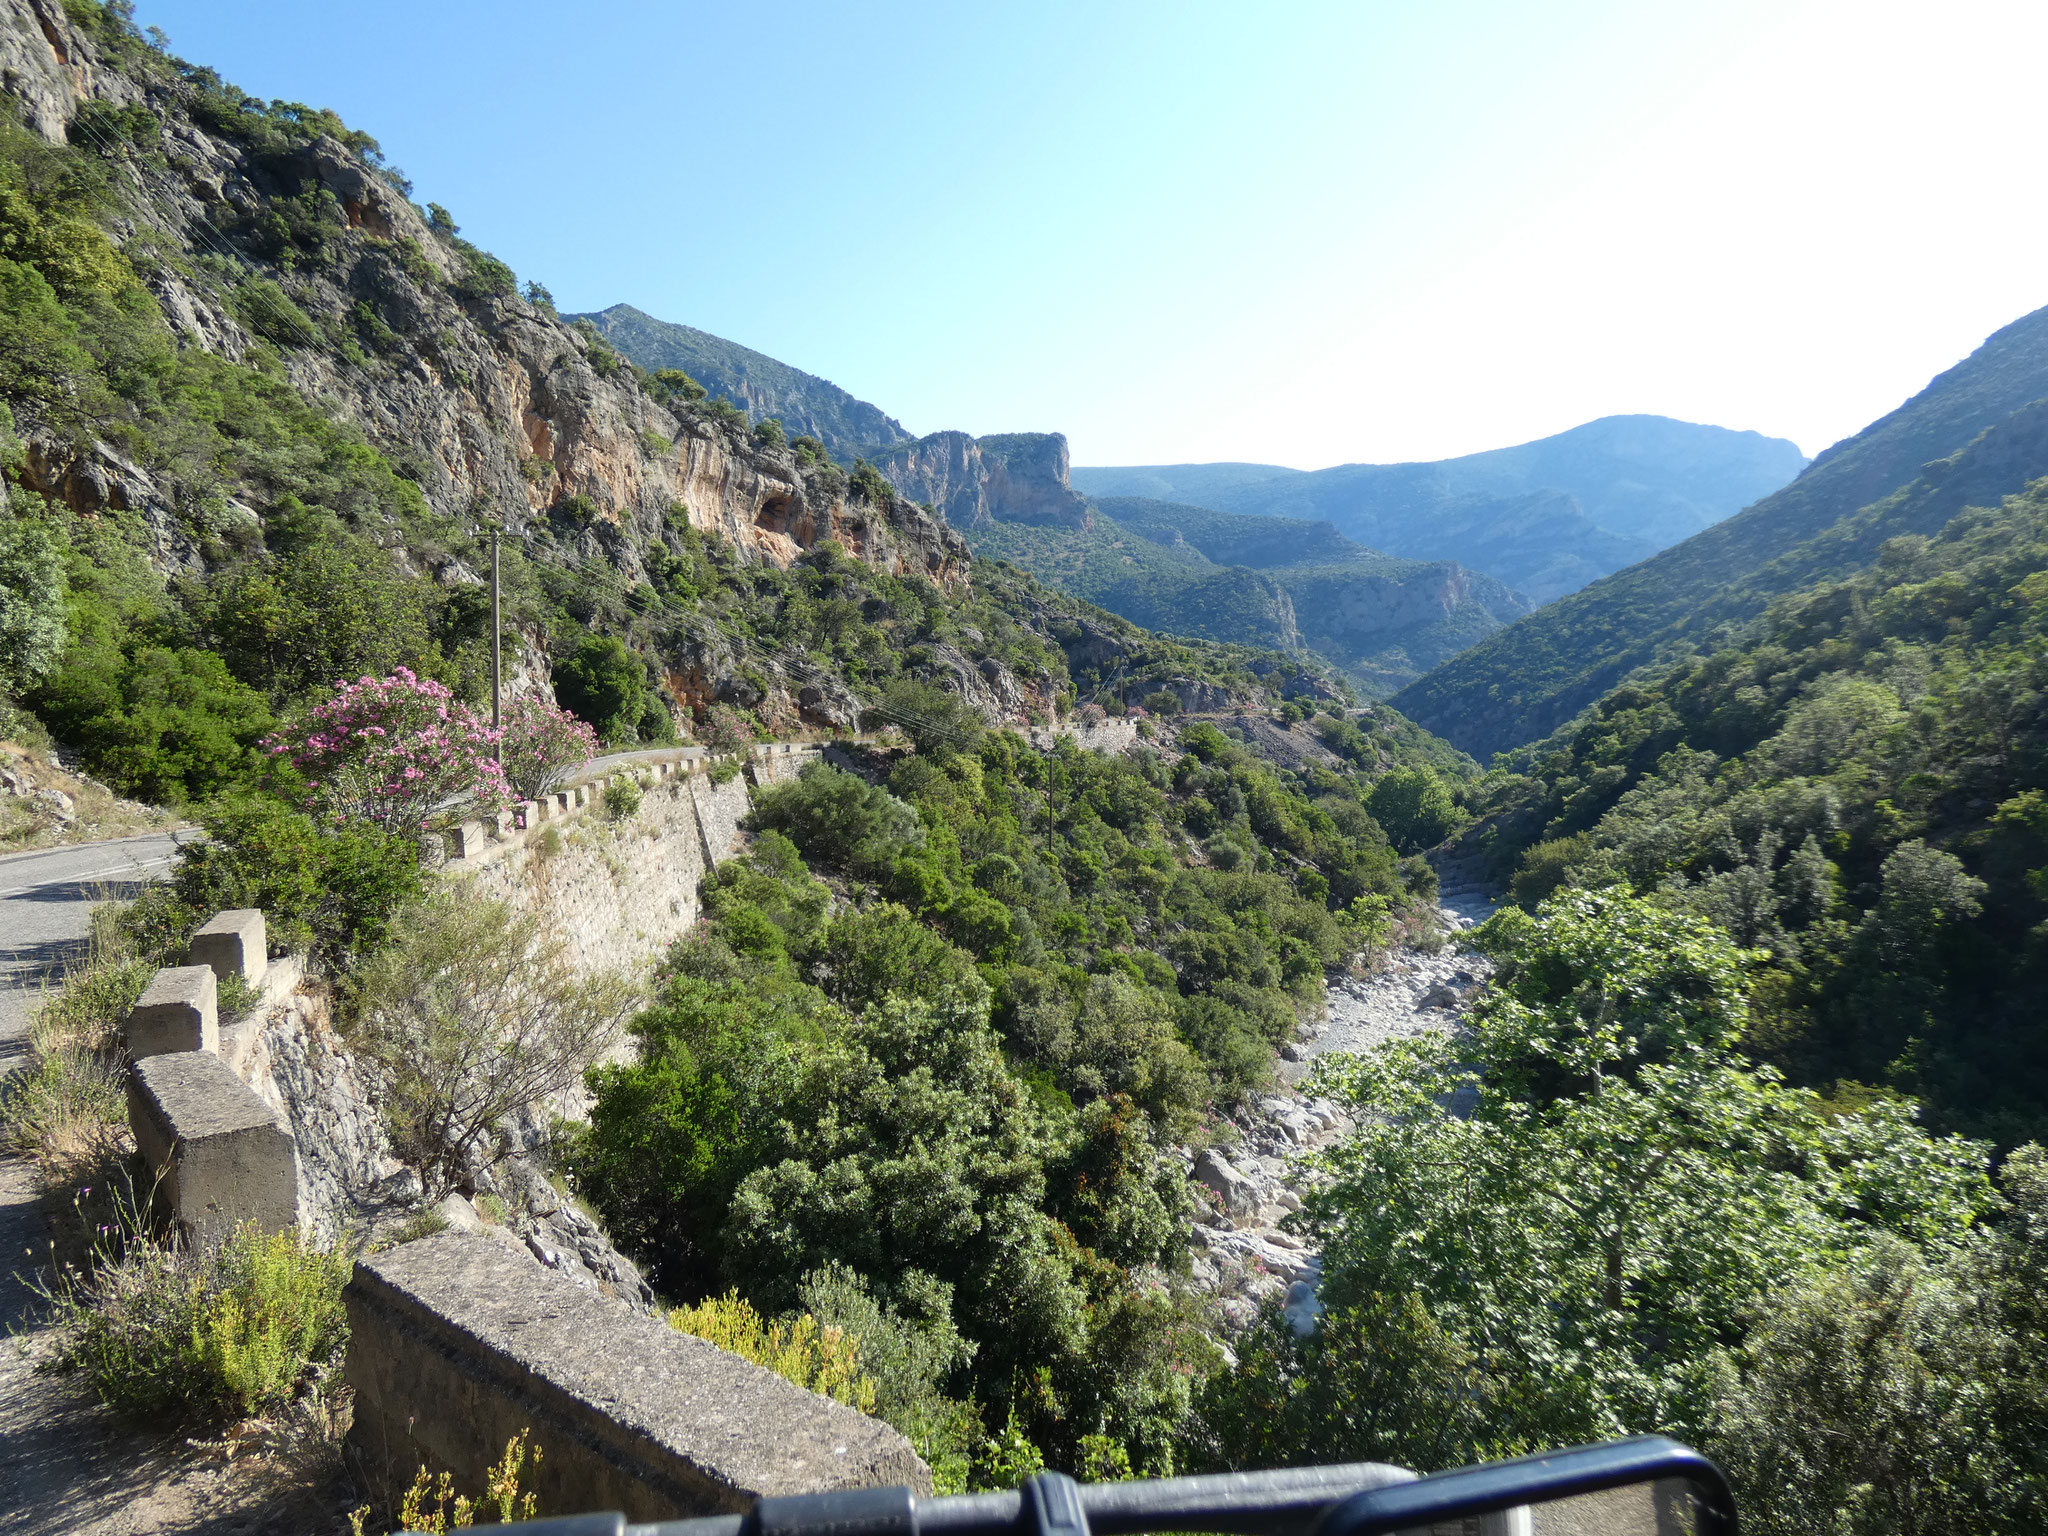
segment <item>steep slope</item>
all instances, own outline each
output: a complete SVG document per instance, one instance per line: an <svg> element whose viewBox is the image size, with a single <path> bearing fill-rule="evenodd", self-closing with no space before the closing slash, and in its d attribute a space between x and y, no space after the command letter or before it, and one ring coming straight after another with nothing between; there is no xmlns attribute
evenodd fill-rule
<svg viewBox="0 0 2048 1536"><path fill-rule="evenodd" d="M1102 498L1088 524L1077 528L989 521L966 535L976 553L1010 560L1047 582L1151 628L1217 640L1309 649L1340 669L1368 696L1379 697L1530 610L1529 601L1492 580L1447 561L1423 562L1393 558L1349 541L1327 524L1247 516L1140 498Z"/></svg>
<svg viewBox="0 0 2048 1536"><path fill-rule="evenodd" d="M1550 733L1634 669L1676 648L1710 644L1716 626L1756 614L1773 595L1857 569L1891 533L1932 532L1961 506L2007 495L2048 470L2048 447L2034 403L2048 396L2048 308L2010 324L1896 410L1824 453L1793 483L1734 518L1542 610L1403 691L1396 706L1480 758ZM1854 526L1836 527L1868 507L1869 513Z"/></svg>
<svg viewBox="0 0 2048 1536"><path fill-rule="evenodd" d="M1770 1000L1750 1044L1801 1080L1824 1088L1841 1079L1898 1089L1926 1100L1937 1123L2012 1145L2048 1126L2048 1056L2040 1027L2048 997L2048 661L2048 481L1989 509L1967 508L1920 533L1895 538L1848 579L1805 583L1732 633L1718 650L1639 672L1549 739L1516 753L1477 838L1526 902L1557 886L1626 885L1709 919L1770 958L1755 995ZM1866 521L1899 530L1937 518L1934 496L1899 494Z"/></svg>
<svg viewBox="0 0 2048 1536"><path fill-rule="evenodd" d="M1204 707L1269 701L1286 688L1338 695L1313 661L1160 639L1012 572L975 564L960 535L862 466L847 473L808 440L752 430L737 408L635 369L587 322L563 322L541 291L462 238L445 208L419 208L370 138L325 111L257 100L144 41L121 8L0 0L0 202L0 465L10 492L0 512L14 623L0 657L0 730L59 740L119 792L167 805L201 802L261 780L264 736L342 678L409 670L475 701L490 675L489 609L481 575L501 534L509 690L545 693L572 665L591 713L614 742L848 727L896 681L920 681L960 695L992 724L1050 724L1084 695L1108 706L1172 691Z"/></svg>
<svg viewBox="0 0 2048 1536"><path fill-rule="evenodd" d="M935 508L960 530L984 529L997 522L1045 524L1082 528L1089 523L1085 504L1068 483L1069 453L1065 436L1057 433L998 434L977 439L959 431L942 431L876 454L875 467L904 497Z"/></svg>
<svg viewBox="0 0 2048 1536"><path fill-rule="evenodd" d="M678 368L713 393L746 412L751 421L777 418L790 435L806 434L819 438L835 456L845 460L909 440L910 434L899 422L830 382L745 347L687 325L661 321L623 302L599 312L569 318L587 320L619 353L649 372Z"/></svg>
<svg viewBox="0 0 2048 1536"><path fill-rule="evenodd" d="M1648 415L1601 419L1532 443L1442 461L1392 465L1342 465L1312 473L1238 464L1076 470L1075 484L1092 495L1153 494L1236 512L1329 521L1347 536L1378 550L1417 559L1454 558L1542 601L1561 595L1703 529L1780 486L1798 472L1805 461L1790 442Z"/></svg>

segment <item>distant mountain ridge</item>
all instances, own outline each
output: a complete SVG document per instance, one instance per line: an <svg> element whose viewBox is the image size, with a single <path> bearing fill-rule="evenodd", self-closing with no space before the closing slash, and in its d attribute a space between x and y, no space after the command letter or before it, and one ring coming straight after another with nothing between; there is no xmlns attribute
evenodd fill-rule
<svg viewBox="0 0 2048 1536"><path fill-rule="evenodd" d="M837 457L849 460L911 440L912 435L899 421L834 384L761 353L687 325L661 321L623 302L600 311L564 318L589 321L616 350L650 372L666 368L681 369L713 393L746 411L751 419L777 418L791 436L806 434L816 437Z"/></svg>
<svg viewBox="0 0 2048 1536"><path fill-rule="evenodd" d="M1453 558L1539 600L1555 598L1655 553L1782 487L1805 466L1804 456L1787 440L1638 414L1603 418L1534 442L1441 461L1390 465L1350 464L1312 472L1248 463L1075 468L1072 483L1085 494L1149 496L1242 513L1328 521L1346 536L1375 549L1416 559Z"/></svg>
<svg viewBox="0 0 2048 1536"><path fill-rule="evenodd" d="M1406 688L1393 702L1412 718L1479 757L1546 737L1637 668L1685 650L1714 644L1778 595L1859 571L1876 559L1884 539L1903 534L1931 535L1964 505L1992 505L2048 472L2048 307L2007 325L1901 406L1819 456L1795 481L1737 516L1543 609Z"/></svg>
<svg viewBox="0 0 2048 1536"><path fill-rule="evenodd" d="M1493 579L1448 560L1425 562L1390 556L1348 540L1327 523L1253 516L1140 498L1104 497L1091 504L1092 516L1082 525L993 521L965 531L975 553L1010 560L1047 582L1148 627L1209 639L1310 649L1339 667L1369 696L1381 697L1533 608L1531 601Z"/></svg>

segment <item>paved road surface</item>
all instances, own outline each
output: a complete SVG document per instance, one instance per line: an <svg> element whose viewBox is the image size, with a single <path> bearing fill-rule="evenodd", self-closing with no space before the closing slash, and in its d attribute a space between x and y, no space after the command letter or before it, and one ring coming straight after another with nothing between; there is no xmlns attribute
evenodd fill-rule
<svg viewBox="0 0 2048 1536"><path fill-rule="evenodd" d="M217 1467L194 1463L177 1438L117 1423L70 1379L37 1374L33 1367L44 1340L32 1327L21 1333L32 1296L18 1276L42 1247L44 1232L29 1168L19 1160L0 1154L0 1331L10 1336L0 1340L0 1532L12 1536L59 1532L117 1536L153 1531L221 1531L235 1528L233 1517L222 1520L223 1480ZM175 846L174 834L161 833L0 858L0 1073L11 1073L25 1058L28 1018L43 986L60 981L66 962L83 951L92 908L98 901L129 898L168 868Z"/></svg>

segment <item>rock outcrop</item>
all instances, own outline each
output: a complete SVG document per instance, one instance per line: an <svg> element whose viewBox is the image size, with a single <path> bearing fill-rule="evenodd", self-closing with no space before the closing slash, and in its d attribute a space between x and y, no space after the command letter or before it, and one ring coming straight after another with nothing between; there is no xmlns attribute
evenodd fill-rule
<svg viewBox="0 0 2048 1536"><path fill-rule="evenodd" d="M973 529L999 521L1087 528L1091 514L1085 501L1068 483L1069 455L1066 437L1057 433L1002 434L976 439L963 432L942 431L892 449L876 458L876 467L907 499L935 506L954 527Z"/></svg>
<svg viewBox="0 0 2048 1536"><path fill-rule="evenodd" d="M161 135L107 156L129 211L121 234L200 255L201 261L145 261L140 271L180 342L241 362L274 347L298 391L367 436L440 514L473 522L492 516L538 541L537 556L567 563L606 559L630 586L645 578L637 553L677 514L756 558L783 565L826 538L893 574L922 574L948 586L964 583L970 556L956 533L912 505L864 501L833 466L801 463L787 446L756 441L742 418L660 397L589 327L566 324L543 299L520 297L509 270L461 240L445 215L427 216L369 150L327 135L288 150L232 130L204 82L178 75L162 58L110 59L107 44L51 0L0 0L0 78L26 124L49 140L101 147L82 106L145 103ZM144 511L165 569L192 566L164 491L102 444L81 454L56 433L31 438L31 483L85 511L111 505ZM318 228L317 252L286 248L275 265L251 257L247 232L304 215Z"/></svg>

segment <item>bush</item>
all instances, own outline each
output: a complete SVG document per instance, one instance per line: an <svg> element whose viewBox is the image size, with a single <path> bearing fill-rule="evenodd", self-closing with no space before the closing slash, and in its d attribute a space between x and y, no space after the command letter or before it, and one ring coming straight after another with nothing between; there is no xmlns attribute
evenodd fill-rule
<svg viewBox="0 0 2048 1536"><path fill-rule="evenodd" d="M820 760L807 765L796 780L763 788L756 796L752 818L758 827L785 832L806 857L875 876L887 873L897 860L924 844L924 831L914 810L884 790Z"/></svg>
<svg viewBox="0 0 2048 1536"><path fill-rule="evenodd" d="M942 1494L966 1491L969 1458L981 1431L973 1405L945 1393L946 1382L971 1362L975 1351L954 1326L945 1298L936 1292L920 1299L923 1307L912 1316L876 1301L862 1277L841 1266L829 1266L809 1274L798 1289L798 1307L827 1327L838 1327L856 1351L861 1372L875 1387L871 1412L902 1432L932 1469L935 1492Z"/></svg>
<svg viewBox="0 0 2048 1536"><path fill-rule="evenodd" d="M539 1514L537 1493L520 1487L529 1470L536 1476L544 1454L541 1446L528 1446L530 1430L524 1430L508 1441L500 1460L487 1473L485 1491L475 1500L454 1491L452 1475L444 1471L437 1478L422 1464L396 1511L400 1531L428 1536L445 1536L449 1530L473 1527L478 1513L487 1513L487 1523L503 1524L535 1520ZM367 1505L350 1515L354 1530L361 1532L360 1517L368 1513Z"/></svg>
<svg viewBox="0 0 2048 1536"><path fill-rule="evenodd" d="M589 761L597 751L597 734L582 720L538 697L528 696L514 701L504 714L498 753L510 792L519 800L536 800L556 788L568 774Z"/></svg>
<svg viewBox="0 0 2048 1536"><path fill-rule="evenodd" d="M504 1155L493 1140L504 1116L566 1089L615 1042L635 999L632 985L620 974L579 975L564 940L544 932L540 920L501 902L444 892L408 910L393 921L390 944L358 965L349 990L354 1034L393 1074L386 1108L396 1150L421 1173L434 1195L464 1184Z"/></svg>
<svg viewBox="0 0 2048 1536"><path fill-rule="evenodd" d="M571 655L554 664L553 685L558 699L564 707L589 724L607 744L631 746L641 740L641 723L648 704L647 673L643 660L614 635L587 635Z"/></svg>
<svg viewBox="0 0 2048 1536"><path fill-rule="evenodd" d="M734 1290L723 1296L671 1310L666 1317L671 1327L704 1340L770 1370L801 1387L870 1414L875 1410L877 1391L875 1382L860 1369L859 1341L835 1324L821 1324L813 1314L798 1312L769 1323Z"/></svg>
<svg viewBox="0 0 2048 1536"><path fill-rule="evenodd" d="M55 665L65 640L65 572L61 553L47 526L31 513L38 501L17 492L9 494L6 515L0 518L0 688L13 694L38 681Z"/></svg>
<svg viewBox="0 0 2048 1536"><path fill-rule="evenodd" d="M637 816L643 803L643 793L636 779L629 772L612 775L606 782L603 797L603 812L608 821L618 823L630 820Z"/></svg>
<svg viewBox="0 0 2048 1536"><path fill-rule="evenodd" d="M1366 805L1397 848L1410 855L1435 846L1464 824L1465 817L1456 805L1451 787L1427 767L1395 768L1375 783Z"/></svg>
<svg viewBox="0 0 2048 1536"><path fill-rule="evenodd" d="M57 737L77 747L86 768L125 795L175 807L252 785L261 771L263 756L259 745L274 723L262 696L232 676L219 656L185 647L141 643L129 650L85 641L73 644L30 699Z"/></svg>
<svg viewBox="0 0 2048 1536"><path fill-rule="evenodd" d="M295 1232L269 1234L247 1223L218 1245L179 1249L148 1236L140 1205L131 1199L124 1207L119 1231L101 1238L89 1270L66 1269L45 1295L52 1308L59 1368L80 1370L99 1400L126 1414L199 1424L244 1418L283 1406L318 1372L338 1366L348 1336L341 1295L353 1265L347 1253L319 1250Z"/></svg>
<svg viewBox="0 0 2048 1536"><path fill-rule="evenodd" d="M167 957L196 923L224 908L253 907L264 910L273 953L307 949L317 962L335 971L345 970L353 956L378 945L394 912L417 898L425 885L415 838L365 821L322 828L310 817L275 800L252 796L219 803L199 818L208 838L182 845L168 893L147 893L130 915L154 930L153 950Z"/></svg>
<svg viewBox="0 0 2048 1536"><path fill-rule="evenodd" d="M86 954L66 969L61 988L45 994L30 1023L27 1064L0 1083L0 1143L36 1164L38 1176L47 1189L73 1188L97 1180L121 1164L129 1151L121 1030L126 1018L157 968L156 960L138 952L117 903L94 909Z"/></svg>
<svg viewBox="0 0 2048 1536"><path fill-rule="evenodd" d="M878 703L866 711L869 728L891 724L903 730L921 755L940 757L976 752L988 729L980 715L958 695L914 679L900 678L890 682Z"/></svg>
<svg viewBox="0 0 2048 1536"><path fill-rule="evenodd" d="M510 797L505 778L493 755L494 738L488 726L453 698L448 688L401 667L393 675L338 685L334 694L266 741L266 749L305 776L307 804L326 807L339 819L367 821L388 832L416 835L452 801L488 812L502 807Z"/></svg>

